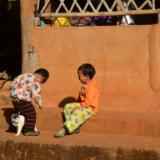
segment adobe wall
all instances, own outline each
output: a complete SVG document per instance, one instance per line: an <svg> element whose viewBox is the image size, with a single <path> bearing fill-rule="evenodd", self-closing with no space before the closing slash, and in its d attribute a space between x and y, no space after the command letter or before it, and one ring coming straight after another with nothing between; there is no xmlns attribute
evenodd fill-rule
<svg viewBox="0 0 160 160"><path fill-rule="evenodd" d="M50 77L48 83L44 84L42 94L45 106L46 107L58 107L59 104L64 98L77 96L79 91L80 83L77 77L77 67L83 63L87 62L93 64L97 71L96 78L98 82L101 94L100 105L101 109L116 110L149 111L160 111L159 91L160 87L160 32L160 25L147 26L128 26L84 27L59 27L61 28L50 26L38 27L37 25L35 28L31 22L26 28L26 23L23 25L26 20L22 15L28 15L27 19L32 19L31 5L32 7L34 1L28 0L27 3L23 0L21 1L22 25L22 36L23 58L22 62L24 72L30 71L38 67L44 67L48 69L50 73ZM35 48L33 53L26 51L28 43L30 49ZM28 40L26 44L26 36ZM27 31L27 36L25 31Z"/></svg>

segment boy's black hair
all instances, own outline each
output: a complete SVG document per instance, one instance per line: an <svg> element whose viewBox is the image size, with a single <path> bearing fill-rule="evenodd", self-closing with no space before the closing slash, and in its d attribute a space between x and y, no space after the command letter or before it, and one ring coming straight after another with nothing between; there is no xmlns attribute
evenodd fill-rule
<svg viewBox="0 0 160 160"><path fill-rule="evenodd" d="M83 75L85 76L89 76L90 79L92 79L96 73L96 71L93 65L88 63L84 63L86 64L82 64L78 69L79 72L79 70L82 71Z"/></svg>
<svg viewBox="0 0 160 160"><path fill-rule="evenodd" d="M34 73L39 74L44 77L44 78L41 83L45 83L48 79L49 77L49 73L46 69L42 68L37 69Z"/></svg>

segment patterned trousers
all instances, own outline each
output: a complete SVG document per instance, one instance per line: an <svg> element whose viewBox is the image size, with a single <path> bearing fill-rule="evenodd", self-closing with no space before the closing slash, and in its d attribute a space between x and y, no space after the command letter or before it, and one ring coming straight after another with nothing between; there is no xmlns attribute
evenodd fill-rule
<svg viewBox="0 0 160 160"><path fill-rule="evenodd" d="M81 103L68 103L70 104L66 104L63 112L65 117L65 121L64 125L67 129L69 133L69 134L76 130L78 128L85 122L89 119L94 115L96 114L92 111L91 107L85 108L81 107L80 104Z"/></svg>
<svg viewBox="0 0 160 160"><path fill-rule="evenodd" d="M34 131L36 120L36 113L35 109L32 104L31 102L22 101L22 100L15 101L13 100L12 102L15 108L16 113L18 113L18 112L25 117L25 122L24 131Z"/></svg>

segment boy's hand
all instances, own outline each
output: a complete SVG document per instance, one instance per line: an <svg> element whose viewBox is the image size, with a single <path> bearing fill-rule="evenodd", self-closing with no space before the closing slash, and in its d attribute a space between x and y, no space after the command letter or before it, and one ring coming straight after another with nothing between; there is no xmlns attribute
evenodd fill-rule
<svg viewBox="0 0 160 160"><path fill-rule="evenodd" d="M81 95L85 96L86 92L85 88L86 87L82 86L80 92Z"/></svg>
<svg viewBox="0 0 160 160"><path fill-rule="evenodd" d="M42 111L43 107L44 106L39 106L39 110L40 108Z"/></svg>

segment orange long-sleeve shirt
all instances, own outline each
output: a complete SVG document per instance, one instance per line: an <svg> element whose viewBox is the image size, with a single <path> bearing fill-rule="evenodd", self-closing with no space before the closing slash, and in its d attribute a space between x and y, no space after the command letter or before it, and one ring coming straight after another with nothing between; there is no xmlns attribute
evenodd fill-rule
<svg viewBox="0 0 160 160"><path fill-rule="evenodd" d="M87 107L91 106L92 107L92 111L96 113L99 109L99 91L95 80L91 80L93 81L90 81L90 83L83 86L84 88L84 92L83 94L81 90L80 94L81 106L83 107Z"/></svg>

